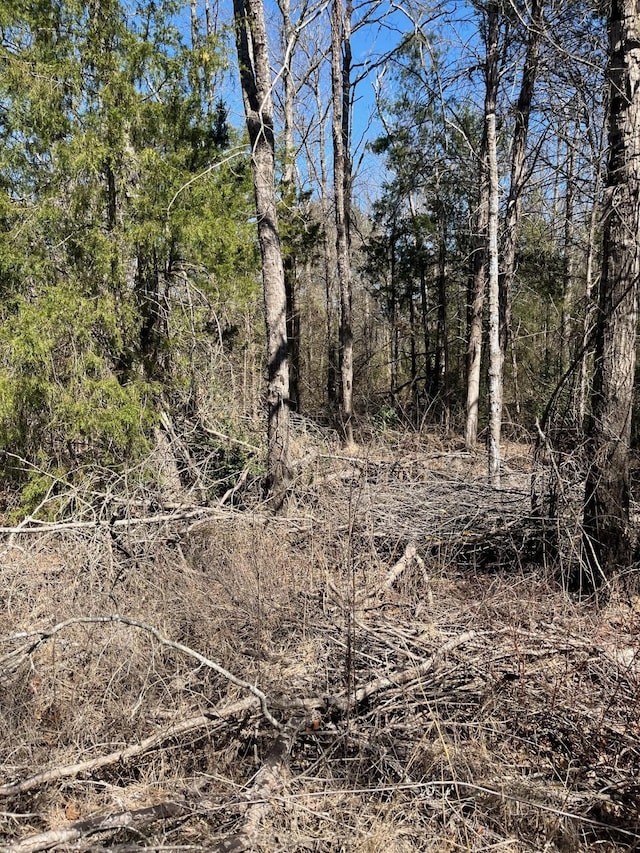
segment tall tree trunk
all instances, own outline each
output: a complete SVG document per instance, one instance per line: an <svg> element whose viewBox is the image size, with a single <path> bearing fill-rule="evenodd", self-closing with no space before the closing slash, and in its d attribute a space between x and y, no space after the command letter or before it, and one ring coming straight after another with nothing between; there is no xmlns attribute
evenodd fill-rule
<svg viewBox="0 0 640 853"><path fill-rule="evenodd" d="M283 132L284 142L282 180L282 194L288 206L295 204L296 191L294 161L294 130L295 126L294 105L296 91L293 73L293 60L294 50L297 39L295 29L292 25L290 0L277 0L282 19L283 53L282 77L283 83ZM290 383L289 387L291 406L294 410L299 410L300 348L300 319L297 304L297 265L294 250L290 246L284 258L285 287L287 295L287 327L289 354Z"/></svg>
<svg viewBox="0 0 640 853"><path fill-rule="evenodd" d="M389 303L390 325L390 401L392 406L396 406L396 396L399 383L398 375L399 367L399 335L397 282L395 258L396 257L395 234L392 230L389 249Z"/></svg>
<svg viewBox="0 0 640 853"><path fill-rule="evenodd" d="M640 266L640 76L640 11L636 0L612 0L609 21L609 158L604 206L603 265L599 299L589 456L591 463L586 482L584 512L583 567L576 584L583 592L596 588L617 571L627 569L632 561L632 545L629 528L630 491L629 462Z"/></svg>
<svg viewBox="0 0 640 853"><path fill-rule="evenodd" d="M467 450L475 451L477 440L479 409L480 381L482 354L483 316L486 283L487 263L486 251L487 247L487 238L489 179L487 153L487 127L485 121L480 152L479 183L480 187L473 248L471 258L471 271L469 288L467 365L467 385L465 443ZM486 98L489 98L489 79L493 79L494 74L488 74ZM497 61L497 53L493 59ZM486 103L485 111L489 110Z"/></svg>
<svg viewBox="0 0 640 853"><path fill-rule="evenodd" d="M485 102L485 121L487 140L488 184L487 255L488 271L489 331L489 418L488 441L488 481L497 489L500 485L500 442L501 434L503 375L503 352L500 339L499 265L498 256L499 181L498 172L496 126L496 106L498 82L499 5L491 1L487 8L487 88Z"/></svg>
<svg viewBox="0 0 640 853"><path fill-rule="evenodd" d="M417 363L416 328L416 316L414 296L414 285L412 279L408 287L407 296L409 303L410 331L410 368L411 390L411 397L413 420L414 425L418 428L420 423L419 408L418 382Z"/></svg>
<svg viewBox="0 0 640 853"><path fill-rule="evenodd" d="M585 263L584 298L585 302L584 309L580 365L578 408L577 418L580 425L584 425L586 416L590 328L592 317L592 303L594 291L594 265L596 253L596 244L598 228L601 217L600 200L601 174L603 170L597 169L594 191L594 201L590 214Z"/></svg>
<svg viewBox="0 0 640 853"><path fill-rule="evenodd" d="M215 81L211 69L211 64L208 58L203 61L203 70L205 78L205 84L207 108L207 115L212 116L214 112L214 97ZM217 31L217 0L215 0L215 13L211 8L211 4L210 0L205 0L204 6L205 10L205 29L207 41L209 45Z"/></svg>
<svg viewBox="0 0 640 853"><path fill-rule="evenodd" d="M272 84L262 0L234 0L234 17L238 58L245 111L252 158L252 169L256 204L258 235L261 253L268 363L267 416L268 451L265 490L279 501L283 498L290 472L289 459L289 374L286 317L287 305L282 254L278 226L275 185L275 143L273 127Z"/></svg>
<svg viewBox="0 0 640 853"><path fill-rule="evenodd" d="M424 385L425 397L430 397L432 386L432 367L430 347L431 343L429 325L429 309L426 272L423 256L420 259L420 293L424 354Z"/></svg>
<svg viewBox="0 0 640 853"><path fill-rule="evenodd" d="M575 176L574 172L575 160L573 139L568 138L567 143L568 149L566 167L567 173L565 195L564 257L563 270L563 289L561 327L561 342L560 375L563 375L570 361L571 313L575 298L574 287L575 272L573 247L574 243L574 186Z"/></svg>
<svg viewBox="0 0 640 853"><path fill-rule="evenodd" d="M287 306L287 334L289 354L289 370L290 374L289 397L292 410L296 411L300 410L300 314L297 302L297 266L295 257L290 253L284 259L285 286Z"/></svg>
<svg viewBox="0 0 640 853"><path fill-rule="evenodd" d="M445 420L448 420L446 393L447 393L448 367L447 310L447 268L446 263L447 259L446 242L446 212L443 205L440 205L438 231L438 251L436 277L438 305L437 318L437 330L435 364L435 392L442 395L442 412Z"/></svg>
<svg viewBox="0 0 640 853"><path fill-rule="evenodd" d="M427 283L424 259L424 252L422 236L418 221L416 200L410 192L409 197L409 203L413 229L414 244L418 266L420 281L419 285L421 312L422 331L424 354L424 387L425 399L430 395L432 386L432 377L430 351L429 318ZM418 413L420 395L417 385L417 365L416 368L415 391L416 413ZM420 415L420 419L416 421L416 426L419 427L422 419ZM415 306L414 311L415 318Z"/></svg>
<svg viewBox="0 0 640 853"><path fill-rule="evenodd" d="M507 203L503 243L502 272L500 276L500 344L504 361L506 355L511 328L510 296L515 276L515 262L518 228L520 216L521 198L527 179L525 171L526 153L529 123L543 31L544 0L532 0L531 14L521 84L516 110L512 150L510 187Z"/></svg>
<svg viewBox="0 0 640 853"><path fill-rule="evenodd" d="M332 0L331 13L331 55L333 159L337 265L341 305L340 328L341 425L346 445L353 444L353 352L351 271L350 256L350 213L351 171L349 151L350 143L351 48L350 43L351 17L351 1L347 0L346 9L343 9L343 0Z"/></svg>
<svg viewBox="0 0 640 853"><path fill-rule="evenodd" d="M320 206L323 225L322 234L322 260L325 285L327 365L326 383L327 405L329 412L333 414L337 407L337 340L334 301L334 281L336 240L333 235L333 225L331 221L328 186L329 182L326 152L325 110L321 88L322 79L320 73L314 76L314 90L318 121L318 157L320 188Z"/></svg>

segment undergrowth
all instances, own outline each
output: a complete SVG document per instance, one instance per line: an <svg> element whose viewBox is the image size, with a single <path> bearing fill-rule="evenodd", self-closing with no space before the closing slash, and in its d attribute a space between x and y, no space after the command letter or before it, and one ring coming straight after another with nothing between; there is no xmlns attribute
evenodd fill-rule
<svg viewBox="0 0 640 853"><path fill-rule="evenodd" d="M0 567L3 606L0 611L0 788L34 775L113 753L198 715L210 714L211 723L165 740L133 758L79 774L70 773L1 800L0 844L17 851L20 839L85 818L172 801L189 804L181 816L74 842L73 849L212 849L235 834L243 813L243 797L268 756L277 735L246 690L177 648L181 644L265 693L269 710L283 725L297 702L307 701L312 714L296 735L287 768L268 800L253 847L262 851L524 851L620 851L637 849L640 757L639 656L640 609L635 599L613 594L605 607L570 599L551 570L509 559L505 535L503 563L492 567L468 556L485 552L512 504L489 507L475 460L452 448L390 450L380 446L365 459L321 453L283 515L276 518L248 494L242 512L226 505L201 516L136 524L112 523L5 536ZM528 475L521 460L511 491L524 490ZM244 711L224 719L224 708L245 699ZM527 448L512 447L512 459L526 459ZM358 700L358 689L378 682L377 688Z"/></svg>

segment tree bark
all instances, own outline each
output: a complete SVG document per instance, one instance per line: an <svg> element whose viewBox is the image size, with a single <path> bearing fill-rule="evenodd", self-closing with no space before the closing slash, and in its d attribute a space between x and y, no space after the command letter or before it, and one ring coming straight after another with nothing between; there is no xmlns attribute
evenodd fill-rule
<svg viewBox="0 0 640 853"><path fill-rule="evenodd" d="M335 281L334 283L336 265L334 257L336 242L333 233L333 225L330 219L330 210L328 186L329 182L326 150L325 111L321 88L322 78L318 72L314 77L314 91L318 120L318 143L317 164L319 168L320 210L324 226L322 230L322 265L325 287L326 321L326 347L327 367L325 388L326 392L327 407L330 413L334 414L337 406L337 341L334 299Z"/></svg>
<svg viewBox="0 0 640 853"><path fill-rule="evenodd" d="M574 583L583 592L590 592L621 570L628 568L632 561L632 544L629 527L630 492L629 461L640 262L640 11L635 0L612 0L609 21L609 155L604 207L603 264L598 311L595 356L595 370L590 431L590 467L586 481L584 511L583 561Z"/></svg>
<svg viewBox="0 0 640 853"><path fill-rule="evenodd" d="M448 312L447 301L447 226L446 219L447 213L444 205L440 203L438 214L438 249L436 278L438 299L436 348L435 359L435 393L441 395L442 399L441 409L443 417L443 423L448 424L449 419L447 393L448 389L448 377L449 365L447 316Z"/></svg>
<svg viewBox="0 0 640 853"><path fill-rule="evenodd" d="M251 157L261 258L267 346L268 374L267 397L267 427L268 449L265 491L281 503L290 475L289 452L289 372L286 316L287 304L283 262L276 207L275 176L275 143L273 125L272 86L263 4L262 0L234 0L234 17L240 74L248 133L251 146Z"/></svg>
<svg viewBox="0 0 640 853"><path fill-rule="evenodd" d="M469 292L468 320L467 375L467 386L465 444L468 451L475 451L477 440L482 350L483 320L487 266L487 255L488 191L487 130L485 122L480 152L480 188L473 249L471 259L471 270Z"/></svg>
<svg viewBox="0 0 640 853"><path fill-rule="evenodd" d="M585 264L584 295L584 309L579 376L579 390L577 408L578 423L583 426L586 418L589 351L589 339L592 316L592 303L594 291L594 269L597 246L596 248L598 226L601 218L600 199L601 175L603 170L597 169L594 190L594 201L590 213Z"/></svg>
<svg viewBox="0 0 640 853"><path fill-rule="evenodd" d="M492 1L487 8L488 37L487 42L487 86L485 102L485 120L487 140L488 186L487 248L489 312L489 419L488 442L488 476L490 484L496 488L500 487L500 450L504 353L500 341L499 279L498 248L499 188L497 152L496 125L496 105L499 76L498 65L499 5Z"/></svg>
<svg viewBox="0 0 640 853"><path fill-rule="evenodd" d="M561 327L560 360L560 375L562 376L568 367L571 357L570 343L571 339L571 315L575 297L575 282L574 247L575 235L574 212L575 158L573 139L567 138L567 156L566 169L567 173L565 194L563 284Z"/></svg>
<svg viewBox="0 0 640 853"><path fill-rule="evenodd" d="M353 353L351 268L350 259L350 216L351 170L349 153L350 133L351 51L350 43L351 9L350 0L344 10L342 0L332 0L331 11L331 70L332 92L332 123L335 219L336 230L337 269L340 292L340 359L341 395L340 418L344 441L348 445L353 443Z"/></svg>
<svg viewBox="0 0 640 853"><path fill-rule="evenodd" d="M395 231L392 230L389 246L389 306L390 328L390 404L395 407L397 400L396 396L399 383L398 377L400 356L399 343L398 302L396 267L396 246Z"/></svg>
<svg viewBox="0 0 640 853"><path fill-rule="evenodd" d="M293 74L293 58L297 35L291 19L291 0L278 0L278 5L282 18L283 56L282 76L283 82L283 131L284 143L282 177L282 192L287 204L295 204L294 131L295 126L294 105L296 90ZM289 392L291 407L295 412L299 409L300 365L300 320L297 303L297 265L294 250L290 246L284 258L285 287L287 296L287 330L289 354L290 383Z"/></svg>

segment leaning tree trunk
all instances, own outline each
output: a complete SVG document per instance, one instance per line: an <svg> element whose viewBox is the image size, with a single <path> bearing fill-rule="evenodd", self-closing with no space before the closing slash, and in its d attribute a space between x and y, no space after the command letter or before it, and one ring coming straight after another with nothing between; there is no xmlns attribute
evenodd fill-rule
<svg viewBox="0 0 640 853"><path fill-rule="evenodd" d="M604 207L603 265L598 309L589 457L591 461L586 483L584 512L583 567L574 581L581 591L592 591L616 573L629 567L632 561L632 542L629 527L630 493L629 462L640 263L640 12L636 0L612 0L609 22L609 157Z"/></svg>
<svg viewBox="0 0 640 853"><path fill-rule="evenodd" d="M332 92L332 129L334 164L334 192L337 262L341 309L340 324L341 422L344 440L347 445L353 444L353 343L352 320L352 294L350 252L350 210L351 176L349 150L349 119L351 80L350 16L351 12L350 0L347 0L347 8L343 11L343 0L333 0L331 10L331 70Z"/></svg>
<svg viewBox="0 0 640 853"><path fill-rule="evenodd" d="M275 175L275 144L273 126L272 84L262 0L234 0L234 13L237 49L248 133L251 146L253 179L256 205L258 236L261 254L267 345L268 371L267 403L268 411L268 446L266 491L278 500L283 497L289 475L289 374L286 320L287 308L283 263L276 208Z"/></svg>

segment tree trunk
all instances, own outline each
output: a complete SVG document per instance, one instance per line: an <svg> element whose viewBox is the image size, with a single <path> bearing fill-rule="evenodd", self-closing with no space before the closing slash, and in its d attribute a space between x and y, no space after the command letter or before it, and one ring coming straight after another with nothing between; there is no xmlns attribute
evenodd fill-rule
<svg viewBox="0 0 640 853"><path fill-rule="evenodd" d="M417 359L416 332L416 316L413 285L413 281L408 286L407 296L409 303L410 333L410 366L412 419L416 428L419 428L420 423L418 386Z"/></svg>
<svg viewBox="0 0 640 853"><path fill-rule="evenodd" d="M571 353L570 343L571 339L571 314L575 296L574 289L575 272L573 247L575 238L574 215L574 203L575 161L573 141L570 137L567 141L568 149L566 167L567 173L565 195L564 253L563 274L563 290L561 324L560 375L562 376L566 370L570 361Z"/></svg>
<svg viewBox="0 0 640 853"><path fill-rule="evenodd" d="M197 6L197 0L190 0L190 4L191 46L192 52L198 49L200 40L199 37L199 26Z"/></svg>
<svg viewBox="0 0 640 853"><path fill-rule="evenodd" d="M296 203L295 198L296 194L294 160L295 155L294 144L294 116L295 84L293 74L293 60L294 50L297 39L295 29L292 25L291 17L290 0L278 0L278 6L282 17L283 59L282 75L283 83L283 132L284 142L282 180L282 194L288 206ZM293 249L290 244L284 260L285 287L287 296L287 328L289 355L290 383L289 391L292 410L299 410L300 348L300 320L297 304L297 264Z"/></svg>
<svg viewBox="0 0 640 853"><path fill-rule="evenodd" d="M601 168L596 171L596 178L594 190L594 202L591 210L589 222L588 239L586 250L584 290L584 309L579 380L578 410L577 415L578 422L582 427L585 423L586 411L588 375L589 345L589 339L592 316L592 304L594 288L594 264L596 253L597 232L601 216L600 204Z"/></svg>
<svg viewBox="0 0 640 853"><path fill-rule="evenodd" d="M500 319L498 241L499 195L496 128L496 106L498 83L498 58L499 8L497 3L488 3L487 12L488 37L487 46L487 87L485 103L485 120L487 140L488 184L487 255L488 269L489 323L489 419L488 442L488 475L490 484L496 488L500 487L500 446L502 413L503 367L504 356L500 339Z"/></svg>
<svg viewBox="0 0 640 853"><path fill-rule="evenodd" d="M530 116L535 82L539 63L539 55L543 32L543 22L544 0L533 0L529 26L526 52L519 95L516 110L512 150L510 188L507 204L503 244L502 271L500 278L500 345L502 350L503 366L511 333L511 292L515 276L515 262L518 226L520 217L521 198L527 179L525 172L526 151ZM504 369L499 381L504 384ZM503 389L499 389L502 398Z"/></svg>
<svg viewBox="0 0 640 853"><path fill-rule="evenodd" d="M480 187L474 244L471 259L471 270L469 290L468 319L467 378L465 442L466 449L473 452L476 448L479 412L480 380L482 353L483 317L487 269L486 252L487 245L488 193L489 186L487 152L487 130L485 122L480 152Z"/></svg>
<svg viewBox="0 0 640 853"><path fill-rule="evenodd" d="M331 13L331 54L333 158L337 264L341 306L340 329L341 423L344 441L348 445L353 443L353 343L352 320L352 295L350 253L350 209L351 173L349 152L350 136L349 120L350 116L351 64L350 32L351 26L351 8L349 0L345 11L342 0L332 0Z"/></svg>
<svg viewBox="0 0 640 853"><path fill-rule="evenodd" d="M398 375L399 367L399 338L398 305L395 256L396 251L395 242L395 234L392 230L389 249L389 305L390 327L390 404L395 407L397 401L396 396L399 383Z"/></svg>
<svg viewBox="0 0 640 853"><path fill-rule="evenodd" d="M424 347L424 390L425 398L431 397L431 390L433 382L433 367L431 361L431 336L429 332L429 294L427 290L427 272L424 266L424 259L420 259L420 312L422 316L422 344Z"/></svg>
<svg viewBox="0 0 640 853"><path fill-rule="evenodd" d="M440 205L438 217L440 221L438 227L438 253L436 277L438 300L436 349L435 360L435 380L437 384L435 391L442 396L442 407L443 421L448 422L448 407L447 394L448 372L447 305L447 283L446 212L443 205Z"/></svg>
<svg viewBox="0 0 640 853"><path fill-rule="evenodd" d="M273 128L272 87L263 5L262 0L234 0L236 41L247 126L252 156L252 168L256 205L258 236L261 252L268 363L267 410L267 430L268 444L266 492L273 495L278 502L282 500L290 472L289 461L289 374L286 317L287 307L283 263L276 208L275 177L275 144Z"/></svg>
<svg viewBox="0 0 640 853"><path fill-rule="evenodd" d="M583 566L574 581L581 591L592 591L617 572L628 568L632 561L632 545L629 527L630 484L629 475L629 448L631 428L640 263L640 66L640 11L635 0L612 0L609 22L609 156L604 209L603 264L598 311L589 457L591 461L585 488Z"/></svg>

